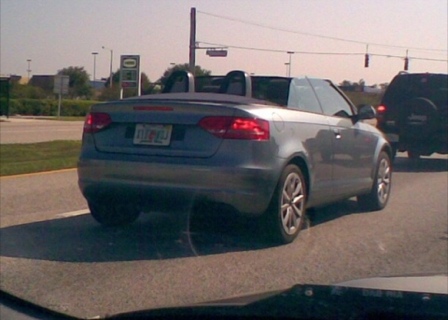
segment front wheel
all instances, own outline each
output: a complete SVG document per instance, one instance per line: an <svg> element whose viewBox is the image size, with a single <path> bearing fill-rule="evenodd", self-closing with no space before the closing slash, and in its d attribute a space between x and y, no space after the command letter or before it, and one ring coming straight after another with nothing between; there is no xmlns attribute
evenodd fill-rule
<svg viewBox="0 0 448 320"><path fill-rule="evenodd" d="M88 204L92 217L99 223L105 226L122 226L127 225L133 222L138 218L140 214L140 210L136 206L132 204L127 204L116 202L112 202L110 203L94 201L89 201Z"/></svg>
<svg viewBox="0 0 448 320"><path fill-rule="evenodd" d="M265 215L266 233L270 239L282 244L291 243L297 237L303 225L305 219L306 189L306 182L300 169L294 165L288 165L284 170L281 176L273 196L269 207Z"/></svg>
<svg viewBox="0 0 448 320"><path fill-rule="evenodd" d="M357 196L358 203L361 208L368 211L374 211L383 209L386 206L390 196L392 177L392 172L391 161L389 156L386 152L382 151L379 156L377 163L374 179L374 183L371 190L369 194Z"/></svg>

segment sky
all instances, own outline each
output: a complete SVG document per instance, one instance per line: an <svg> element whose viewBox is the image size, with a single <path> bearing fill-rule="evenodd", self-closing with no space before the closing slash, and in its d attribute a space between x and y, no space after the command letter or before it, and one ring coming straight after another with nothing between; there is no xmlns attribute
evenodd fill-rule
<svg viewBox="0 0 448 320"><path fill-rule="evenodd" d="M291 75L304 75L330 79L335 82L364 80L368 85L390 82L396 74L404 69L404 56L409 56L409 72L431 72L448 73L448 0L203 0L0 0L0 74L27 76L28 59L32 75L55 75L58 70L71 66L83 67L93 77L94 65L96 79L108 77L112 52L113 71L119 69L120 55L140 55L141 71L146 73L151 81L156 81L171 64L189 63L190 9L196 8L196 54L196 65L220 75L236 69L259 75L287 75L291 66ZM227 47L228 57L208 57L205 47ZM370 55L369 68L364 68L364 55L367 51ZM91 52L99 52L95 59Z"/></svg>

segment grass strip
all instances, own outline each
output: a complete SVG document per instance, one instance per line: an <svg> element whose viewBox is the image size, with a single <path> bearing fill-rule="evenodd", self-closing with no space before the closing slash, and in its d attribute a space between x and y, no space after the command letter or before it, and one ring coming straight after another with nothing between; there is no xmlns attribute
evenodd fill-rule
<svg viewBox="0 0 448 320"><path fill-rule="evenodd" d="M76 167L81 147L81 141L66 141L60 140L56 141L24 144L4 144L0 145L0 176L14 175L72 168Z"/></svg>
<svg viewBox="0 0 448 320"><path fill-rule="evenodd" d="M63 117L55 117L48 120L65 121L85 121L86 116L65 116Z"/></svg>

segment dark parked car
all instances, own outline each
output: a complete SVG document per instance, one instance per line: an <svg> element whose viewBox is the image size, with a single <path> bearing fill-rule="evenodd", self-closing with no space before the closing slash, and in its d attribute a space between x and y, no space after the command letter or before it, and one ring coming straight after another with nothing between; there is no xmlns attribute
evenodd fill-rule
<svg viewBox="0 0 448 320"><path fill-rule="evenodd" d="M395 152L400 151L407 151L409 158L417 158L421 155L430 155L434 153L448 154L448 74L421 73L417 74L399 73L392 81L388 87L377 110L378 128L385 133Z"/></svg>
<svg viewBox="0 0 448 320"><path fill-rule="evenodd" d="M306 208L317 206L356 196L360 205L367 210L378 210L385 207L390 196L391 180L391 148L382 133L361 120L375 118L375 110L370 106L364 106L357 110L343 93L330 81L310 78L256 77L241 71L232 71L224 77L216 77L211 81L200 80L207 89L203 93L191 74L179 71L169 79L162 94L145 96L93 105L85 121L82 148L78 165L79 185L94 218L103 225L112 226L130 223L137 219L140 213L154 210L167 203L179 208L194 203L193 208L201 208L203 203L222 204L248 216L261 216L265 223L267 235L281 243L288 243L295 239L303 225Z"/></svg>

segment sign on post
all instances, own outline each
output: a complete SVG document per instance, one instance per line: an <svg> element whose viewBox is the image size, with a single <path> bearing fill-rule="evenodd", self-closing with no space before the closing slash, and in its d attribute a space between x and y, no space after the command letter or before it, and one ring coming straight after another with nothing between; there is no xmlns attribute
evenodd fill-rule
<svg viewBox="0 0 448 320"><path fill-rule="evenodd" d="M129 88L137 88L138 95L140 95L140 59L139 55L121 55L120 72L120 83L122 89Z"/></svg>
<svg viewBox="0 0 448 320"><path fill-rule="evenodd" d="M65 75L56 75L54 78L54 93L59 94L68 94L69 82L69 76Z"/></svg>
<svg viewBox="0 0 448 320"><path fill-rule="evenodd" d="M69 76L65 75L59 75L59 74L54 77L54 93L58 94L59 97L58 102L58 112L57 116L60 117L61 111L61 106L62 94L68 94L69 84Z"/></svg>

